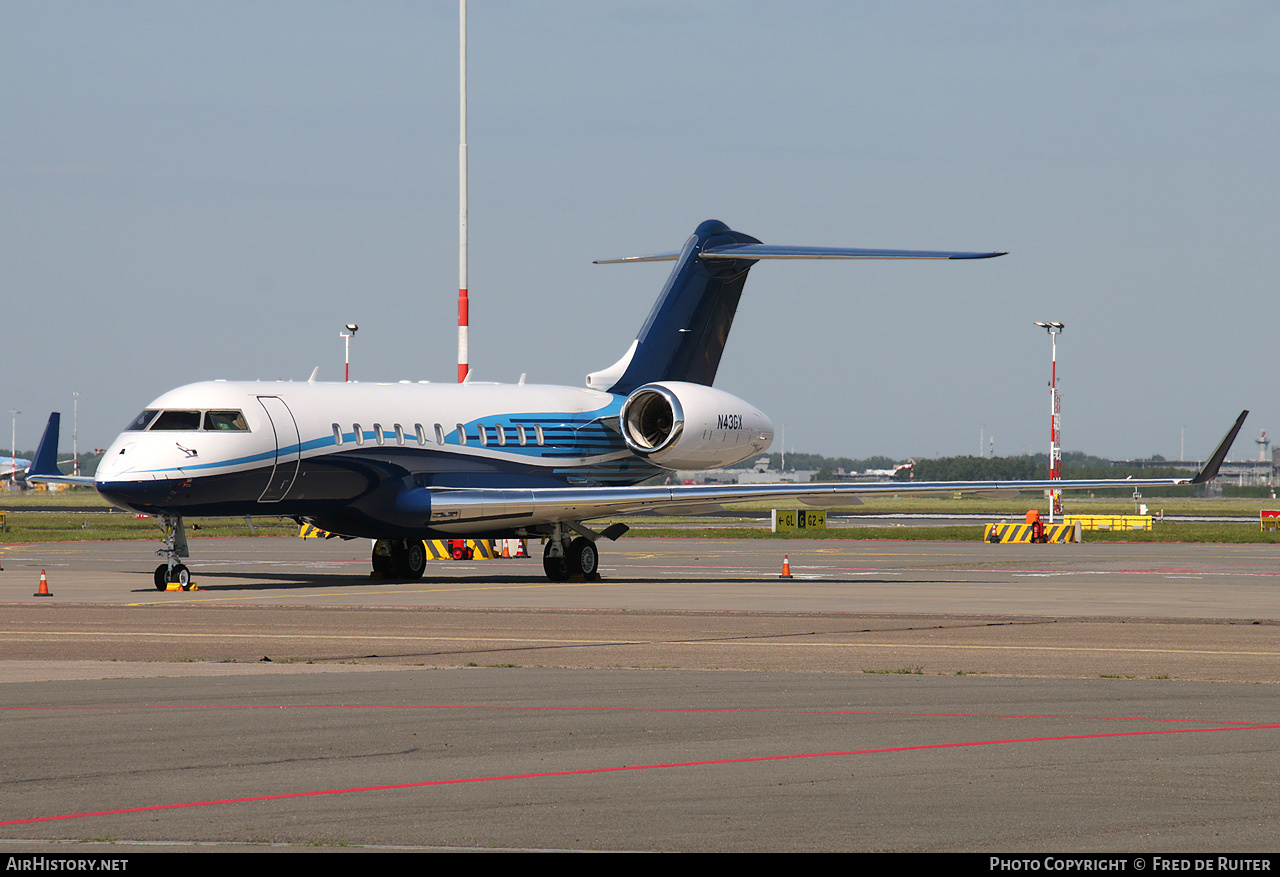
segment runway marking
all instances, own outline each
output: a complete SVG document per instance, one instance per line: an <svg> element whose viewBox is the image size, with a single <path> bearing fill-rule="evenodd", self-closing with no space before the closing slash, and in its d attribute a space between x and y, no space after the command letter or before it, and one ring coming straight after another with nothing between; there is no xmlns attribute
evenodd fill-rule
<svg viewBox="0 0 1280 877"><path fill-rule="evenodd" d="M1035 651L1081 653L1113 653L1280 657L1280 651L1225 650L1113 647L973 644L947 644L900 642L775 642L696 638L688 639L568 639L525 637L318 634L173 632L165 631L111 632L0 630L0 635L35 642L42 638L117 639L158 638L181 639L300 640L348 642L397 642L495 644L501 645L520 644L582 646L670 645L757 648L897 649ZM806 632L805 636L819 637L845 635L838 632ZM763 634L771 638L795 637L794 633Z"/></svg>
<svg viewBox="0 0 1280 877"><path fill-rule="evenodd" d="M0 821L0 826L20 825L103 816L120 815L199 807L272 801L383 791L407 790L439 786L593 775L655 770L732 765L813 759L929 751L945 749L1129 737L1162 736L1211 732L1272 729L1280 727L1269 723L1218 727L1151 730L955 742L828 752L798 753L711 760L628 765L556 771L447 779L336 789L327 789L254 796L152 805Z"/></svg>

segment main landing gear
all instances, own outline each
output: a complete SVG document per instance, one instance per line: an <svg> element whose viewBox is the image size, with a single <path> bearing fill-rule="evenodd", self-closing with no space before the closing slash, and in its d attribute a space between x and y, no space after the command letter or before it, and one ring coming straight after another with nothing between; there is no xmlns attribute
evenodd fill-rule
<svg viewBox="0 0 1280 877"><path fill-rule="evenodd" d="M629 529L625 524L616 523L598 533L591 530L580 523L553 524L544 551L543 565L545 574L550 581L559 582L578 576L590 581L599 581L599 555L596 543L600 537L616 540ZM573 539L571 531L583 534Z"/></svg>
<svg viewBox="0 0 1280 877"><path fill-rule="evenodd" d="M575 575L580 575L587 579L598 579L598 550L592 541L584 537L577 537L570 542L567 547L560 542L549 540L544 550L543 567L547 578L552 581L565 581Z"/></svg>
<svg viewBox="0 0 1280 877"><path fill-rule="evenodd" d="M162 548L155 552L157 556L165 558L165 562L158 566L153 574L156 590L167 591L170 584L178 584L183 591L191 588L191 575L189 569L178 560L189 557L189 550L182 517L178 515L161 515L161 526L165 534L162 541Z"/></svg>
<svg viewBox="0 0 1280 877"><path fill-rule="evenodd" d="M420 578L426 569L428 557L426 547L422 540L379 539L375 543L372 554L372 565L374 574L385 577L412 579Z"/></svg>

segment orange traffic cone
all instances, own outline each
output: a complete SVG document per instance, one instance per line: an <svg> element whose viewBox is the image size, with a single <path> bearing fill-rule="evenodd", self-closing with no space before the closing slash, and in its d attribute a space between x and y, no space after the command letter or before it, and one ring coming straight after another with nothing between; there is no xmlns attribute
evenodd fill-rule
<svg viewBox="0 0 1280 877"><path fill-rule="evenodd" d="M502 558L509 559L510 557L509 545L508 540L504 539L502 541Z"/></svg>
<svg viewBox="0 0 1280 877"><path fill-rule="evenodd" d="M780 578L789 579L793 578L789 565L789 559L787 555L784 555L784 561Z"/></svg>
<svg viewBox="0 0 1280 877"><path fill-rule="evenodd" d="M39 590L32 596L52 596L48 588L46 572L42 569L40 579Z"/></svg>

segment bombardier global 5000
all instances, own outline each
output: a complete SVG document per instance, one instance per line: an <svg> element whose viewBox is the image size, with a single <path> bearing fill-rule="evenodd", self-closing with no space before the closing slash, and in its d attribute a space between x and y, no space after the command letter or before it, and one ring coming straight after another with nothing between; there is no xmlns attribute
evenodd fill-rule
<svg viewBox="0 0 1280 877"><path fill-rule="evenodd" d="M855 505L865 495L970 492L1009 495L1019 491L1186 483L1172 479L861 484L643 485L664 471L724 467L765 452L773 439L771 420L754 405L712 387L748 272L762 259L986 259L1003 253L881 250L770 245L709 219L677 251L611 261L675 261L674 269L639 334L616 365L587 376L585 387L459 383L271 383L213 380L168 391L146 407L108 448L93 479L59 475L55 466L57 416L53 416L27 480L91 483L115 506L160 517L166 534L154 580L157 588L189 583L183 516L287 516L341 536L373 539L373 570L409 579L423 575L427 559L425 539L471 537L545 537L544 571L552 581L597 571L599 538L617 539L628 527L618 522L597 532L586 524L590 520L650 510L697 510L745 500L802 501L820 505ZM1201 472L1188 482L1212 479L1243 420L1243 414Z"/></svg>

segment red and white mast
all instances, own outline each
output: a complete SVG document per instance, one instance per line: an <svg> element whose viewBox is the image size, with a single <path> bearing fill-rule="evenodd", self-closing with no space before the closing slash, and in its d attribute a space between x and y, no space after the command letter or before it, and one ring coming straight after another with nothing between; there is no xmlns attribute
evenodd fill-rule
<svg viewBox="0 0 1280 877"><path fill-rule="evenodd" d="M1035 322L1036 325L1046 329L1051 339L1051 421L1049 466L1050 470L1050 480L1061 480L1060 396L1056 389L1056 337L1064 330L1064 324L1060 322ZM1061 490L1050 490L1049 524L1054 523L1055 515L1062 515Z"/></svg>
<svg viewBox="0 0 1280 877"><path fill-rule="evenodd" d="M468 260L467 252L468 242L467 226L468 208L467 182L468 172L467 149L466 56L466 0L460 0L460 149L459 153L460 171L460 243L458 321L458 383L464 382L469 372L469 351L468 347L469 317L468 280L467 274Z"/></svg>

